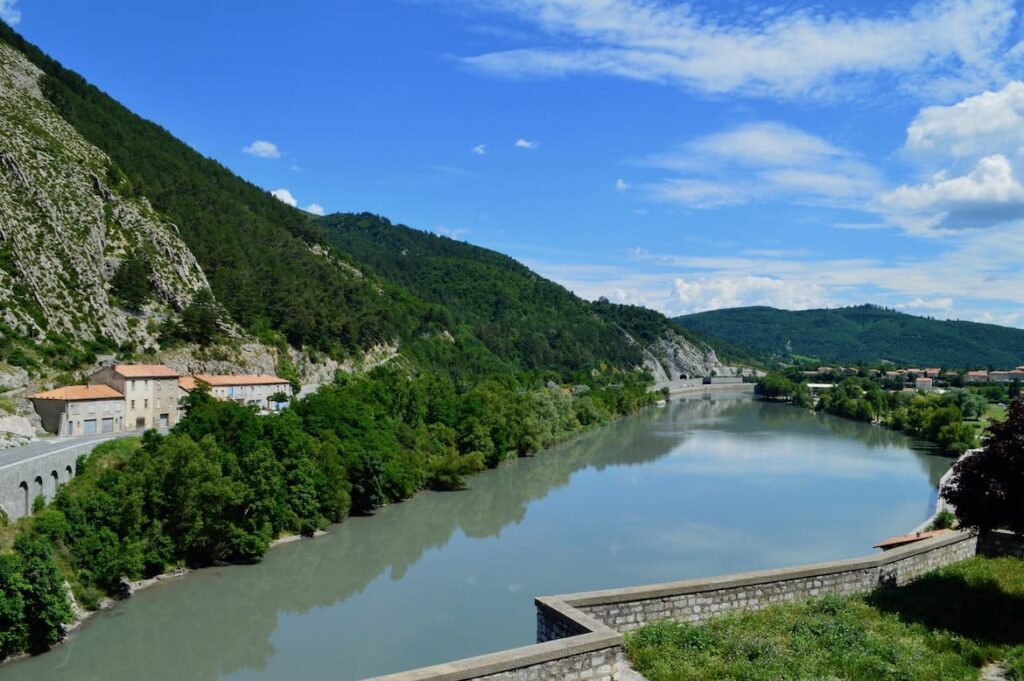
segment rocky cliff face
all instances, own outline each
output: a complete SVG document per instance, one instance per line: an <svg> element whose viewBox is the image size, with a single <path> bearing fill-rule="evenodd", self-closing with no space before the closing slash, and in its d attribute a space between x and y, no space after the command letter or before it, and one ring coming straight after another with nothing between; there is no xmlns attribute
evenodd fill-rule
<svg viewBox="0 0 1024 681"><path fill-rule="evenodd" d="M650 371L658 384L683 378L693 378L714 375L732 375L735 370L721 363L713 349L707 346L697 346L678 334L669 331L656 342L643 348L645 358L644 367Z"/></svg>
<svg viewBox="0 0 1024 681"><path fill-rule="evenodd" d="M40 90L40 71L19 53L0 42L0 274L0 321L16 332L31 338L40 338L47 332L55 332L80 341L103 337L120 344L131 342L144 349L156 342L146 326L147 317L158 317L187 305L197 291L209 286L197 261L178 235L177 228L156 214L144 198L132 197L105 154L87 142L56 112ZM140 315L121 309L110 293L110 280L125 258L146 258L153 301Z"/></svg>

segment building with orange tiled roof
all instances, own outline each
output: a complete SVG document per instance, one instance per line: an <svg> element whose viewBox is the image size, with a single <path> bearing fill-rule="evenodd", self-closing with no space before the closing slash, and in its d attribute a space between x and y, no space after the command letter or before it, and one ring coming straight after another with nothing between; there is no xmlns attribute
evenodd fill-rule
<svg viewBox="0 0 1024 681"><path fill-rule="evenodd" d="M69 436L108 433L117 433L125 431L125 403L123 394L107 385L73 385L60 387L32 395L30 399L41 418L43 428L51 433Z"/></svg>
<svg viewBox="0 0 1024 681"><path fill-rule="evenodd" d="M159 364L117 364L99 369L90 377L90 384L96 385L101 384L106 385L122 393L125 401L125 431L141 431L150 428L166 428L173 427L179 419L178 401L179 397L178 380L178 373L169 367Z"/></svg>
<svg viewBox="0 0 1024 681"><path fill-rule="evenodd" d="M200 383L208 385L211 396L221 400L229 400L246 405L253 405L263 409L274 411L286 405L288 400L276 400L271 398L278 397L282 394L287 398L291 398L293 391L290 382L286 379L270 375L226 375L196 374L178 380L179 389L185 394L191 392Z"/></svg>

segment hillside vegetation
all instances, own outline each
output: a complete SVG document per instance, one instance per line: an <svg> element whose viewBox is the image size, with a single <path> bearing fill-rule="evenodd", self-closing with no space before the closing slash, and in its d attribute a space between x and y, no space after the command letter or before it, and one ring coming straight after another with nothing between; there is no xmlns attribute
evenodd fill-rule
<svg viewBox="0 0 1024 681"><path fill-rule="evenodd" d="M863 305L847 308L789 311L765 307L751 307L716 310L677 317L674 321L686 328L747 346L778 359L874 365L886 361L902 365L927 365L951 368L978 367L1010 368L1024 364L1024 330L964 321L944 321L910 315L872 305Z"/></svg>
<svg viewBox="0 0 1024 681"><path fill-rule="evenodd" d="M853 597L828 596L798 604L774 605L759 611L719 616L700 626L667 620L646 626L627 636L626 648L635 666L650 681L721 679L921 679L974 681L979 678L979 667L992 660L1002 661L1008 679L1024 679L1024 630L1019 626L1024 613L1024 561L1018 558L975 558L928 574L906 586Z"/></svg>
<svg viewBox="0 0 1024 681"><path fill-rule="evenodd" d="M118 195L145 200L191 251L214 295L206 309L220 310L245 333L275 346L285 341L293 347L311 350L342 360L379 346L396 344L416 365L453 375L462 387L489 373L541 369L566 374L608 366L630 369L651 363L652 353L626 337L668 341L670 350L695 342L694 335L677 333L667 319L658 313L589 303L502 254L399 226L372 215L333 215L321 220L287 205L184 144L160 126L139 117L0 23L0 40L12 46L43 72L38 85L49 104L81 137L105 155L96 180ZM138 268L104 274L125 307L141 305L146 299L146 272ZM716 369L718 360L701 344L690 354L701 359L700 373ZM213 333L179 333L173 329L163 337L209 343Z"/></svg>

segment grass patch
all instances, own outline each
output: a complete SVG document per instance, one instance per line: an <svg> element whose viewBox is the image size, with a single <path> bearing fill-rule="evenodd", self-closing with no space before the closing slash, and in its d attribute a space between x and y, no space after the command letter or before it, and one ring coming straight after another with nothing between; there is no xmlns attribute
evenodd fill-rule
<svg viewBox="0 0 1024 681"><path fill-rule="evenodd" d="M1007 407L1001 404L989 403L978 421L964 421L975 428L977 437L984 435L987 429L992 422L1002 422L1006 417Z"/></svg>
<svg viewBox="0 0 1024 681"><path fill-rule="evenodd" d="M906 586L853 597L828 596L800 603L772 606L756 612L727 614L700 626L664 621L646 626L626 636L626 648L636 668L652 681L699 679L900 679L977 679L979 667L992 660L1003 660L1013 679L1024 679L1024 561L1014 558L989 559L977 557L931 573Z"/></svg>

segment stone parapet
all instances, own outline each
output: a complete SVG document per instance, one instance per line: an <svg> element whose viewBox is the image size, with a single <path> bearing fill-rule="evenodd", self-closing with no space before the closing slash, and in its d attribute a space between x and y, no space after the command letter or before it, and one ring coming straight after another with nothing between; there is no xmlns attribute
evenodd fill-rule
<svg viewBox="0 0 1024 681"><path fill-rule="evenodd" d="M511 681L537 681L545 679L620 681L634 674L622 647L623 633L662 619L699 622L723 613L746 610L828 594L849 595L888 586L902 585L929 571L970 557L979 552L978 536L963 531L951 533L867 557L787 568L644 586L536 598L538 644L381 677L374 681L464 681L472 679ZM1023 552L1024 544L1017 538L1015 543L1001 535L983 545L995 550Z"/></svg>

